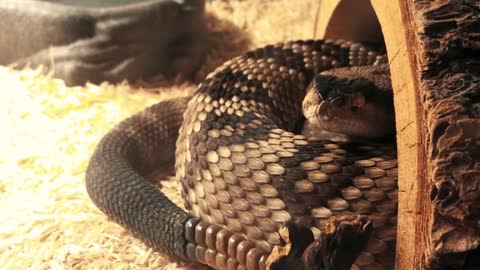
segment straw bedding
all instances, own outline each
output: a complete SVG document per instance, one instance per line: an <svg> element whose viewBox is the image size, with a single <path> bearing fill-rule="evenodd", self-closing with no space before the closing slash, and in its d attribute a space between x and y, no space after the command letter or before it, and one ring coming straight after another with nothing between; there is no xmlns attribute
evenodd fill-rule
<svg viewBox="0 0 480 270"><path fill-rule="evenodd" d="M91 202L84 188L84 173L89 158L97 142L116 123L147 106L164 99L188 94L205 75L221 62L250 48L291 39L304 39L313 38L318 1L263 0L233 1L207 1L209 51L204 67L191 78L178 78L167 80L159 76L146 82L96 85L89 84L84 87L66 87L62 81L43 74L41 69L26 69L19 71L0 66L0 120L1 126L0 143L0 265L2 269L198 269L199 266L172 261L146 246L121 227L106 218ZM177 204L182 205L174 180L162 182L162 187Z"/></svg>

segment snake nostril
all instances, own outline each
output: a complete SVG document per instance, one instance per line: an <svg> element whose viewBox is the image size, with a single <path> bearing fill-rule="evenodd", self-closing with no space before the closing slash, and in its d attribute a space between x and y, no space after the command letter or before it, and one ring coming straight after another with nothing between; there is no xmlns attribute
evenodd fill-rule
<svg viewBox="0 0 480 270"><path fill-rule="evenodd" d="M335 98L331 101L332 106L336 107L340 107L345 105L346 103L345 97L342 95L340 96L339 96Z"/></svg>
<svg viewBox="0 0 480 270"><path fill-rule="evenodd" d="M319 105L318 110L318 114L321 116L331 116L331 107L330 102L326 101L324 101Z"/></svg>

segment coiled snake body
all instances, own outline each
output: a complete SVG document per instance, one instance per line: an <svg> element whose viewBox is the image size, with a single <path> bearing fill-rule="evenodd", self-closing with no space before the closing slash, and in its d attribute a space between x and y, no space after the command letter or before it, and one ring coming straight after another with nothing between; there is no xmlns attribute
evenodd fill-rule
<svg viewBox="0 0 480 270"><path fill-rule="evenodd" d="M397 209L396 158L395 147L387 144L372 145L339 141L335 142L297 134L306 116L310 128L324 128L341 133L349 132L343 126L351 124L352 136L375 138L392 132L393 119L390 115L386 117L369 107L369 97L378 95L361 91L372 87L370 81L386 73L373 68L354 71L338 69L316 77L304 100L309 85L316 73L337 67L370 65L385 62L385 57L359 44L345 41L296 41L260 48L228 61L208 76L199 86L190 100L186 98L162 102L122 122L104 137L97 147L87 169L87 189L92 199L99 208L156 249L173 256L204 263L218 269L265 269L267 259L273 248L285 244L278 231L287 222L301 223L310 228L317 238L331 218L357 214L368 215L372 221L374 230L355 264L356 269L391 269L394 260L396 213ZM162 194L157 187L145 180L145 175L157 169L168 170L174 159L177 179L181 182L181 193L189 213L182 210ZM353 75L361 73L368 79L357 80ZM346 119L363 114L367 120L355 119ZM377 103L391 105L391 101L381 99Z"/></svg>

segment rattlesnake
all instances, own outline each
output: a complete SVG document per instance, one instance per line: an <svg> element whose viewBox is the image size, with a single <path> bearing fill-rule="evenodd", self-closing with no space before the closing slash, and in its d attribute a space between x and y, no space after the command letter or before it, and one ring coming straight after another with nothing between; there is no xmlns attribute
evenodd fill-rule
<svg viewBox="0 0 480 270"><path fill-rule="evenodd" d="M397 187L396 151L392 143L371 145L349 141L386 135L394 130L391 92L370 93L372 81L385 79L385 68L331 69L346 66L360 66L385 63L386 57L360 44L346 41L318 41L296 41L271 45L254 50L228 61L211 73L198 87L191 98L182 98L161 102L122 122L105 136L97 147L88 166L86 180L88 193L99 208L151 246L172 256L204 263L219 269L265 269L267 259L273 248L285 244L277 231L287 222L306 225L317 238L331 217L349 216L354 213L368 215L372 222L374 230L364 250L355 262L356 269L385 269L393 266L396 233ZM174 164L177 177L181 184L181 193L189 214L174 204L152 184L145 179L145 175L156 170L164 172ZM306 133L325 127L336 133L348 133L339 122L357 115L368 115L365 126L357 125L350 128L353 136L327 137L334 141L299 135L304 122L302 107L306 118ZM386 105L379 111L369 105L370 100L382 96L375 104ZM389 89L389 80L379 83ZM317 77L313 81L314 75L329 69ZM348 123L355 123L363 119L354 119ZM312 85L305 99L308 84Z"/></svg>

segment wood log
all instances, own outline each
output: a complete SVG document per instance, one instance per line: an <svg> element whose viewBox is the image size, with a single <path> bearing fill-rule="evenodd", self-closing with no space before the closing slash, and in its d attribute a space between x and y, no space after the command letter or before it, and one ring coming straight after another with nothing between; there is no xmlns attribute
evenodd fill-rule
<svg viewBox="0 0 480 270"><path fill-rule="evenodd" d="M382 34L371 34L372 29L366 29L365 37L356 30L332 33L340 23L355 29L355 22L373 20L360 17L369 12L359 12L351 0L323 0L321 4L327 8L317 23L317 38L338 38L358 40L372 40L371 36L384 37L391 68L396 116L397 140L399 167L399 200L396 269L445 269L449 267L459 267L465 269L480 269L480 63L480 2L473 0L371 0L371 4L381 27Z"/></svg>

